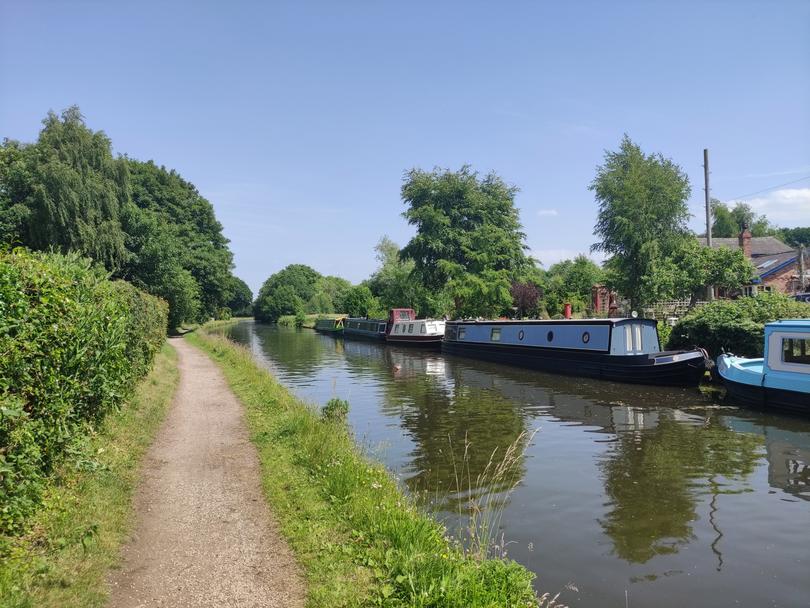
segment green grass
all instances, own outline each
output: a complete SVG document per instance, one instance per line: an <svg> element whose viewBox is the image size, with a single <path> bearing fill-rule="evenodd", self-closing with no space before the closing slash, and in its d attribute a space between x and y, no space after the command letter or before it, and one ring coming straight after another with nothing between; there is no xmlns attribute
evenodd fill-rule
<svg viewBox="0 0 810 608"><path fill-rule="evenodd" d="M185 338L205 351L220 365L232 389L245 406L249 430L260 457L264 490L272 510L306 574L309 607L370 606L456 607L460 608L537 606L539 602L532 586L533 574L513 561L470 554L447 538L444 528L431 518L417 510L382 466L369 460L361 453L340 417L322 417L317 409L301 402L255 364L249 352L222 337L207 334L204 329Z"/></svg>
<svg viewBox="0 0 810 608"><path fill-rule="evenodd" d="M62 608L103 606L107 597L105 578L109 569L118 563L121 544L126 540L132 525L131 499L139 477L139 464L164 417L178 381L176 352L166 343L156 357L153 369L141 383L131 401L118 411L110 414L98 430L70 450L65 460L49 479L42 508L32 517L24 534L18 537L0 537L0 606L6 608L29 607Z"/></svg>

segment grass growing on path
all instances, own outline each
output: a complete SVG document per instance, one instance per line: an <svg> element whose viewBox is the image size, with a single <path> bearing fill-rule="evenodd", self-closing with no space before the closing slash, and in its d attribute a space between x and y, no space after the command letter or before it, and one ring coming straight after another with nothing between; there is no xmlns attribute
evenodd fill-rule
<svg viewBox="0 0 810 608"><path fill-rule="evenodd" d="M207 335L203 329L185 338L205 351L220 365L230 386L244 404L250 433L260 455L264 488L272 510L306 573L309 607L366 606L455 607L459 608L536 606L538 601L532 586L533 574L513 561L471 557L449 541L442 526L413 507L381 465L369 462L360 452L340 417L322 417L316 409L301 402L255 364L249 352L220 336Z"/></svg>
<svg viewBox="0 0 810 608"><path fill-rule="evenodd" d="M51 477L42 508L33 516L27 532L19 538L0 538L0 606L7 608L38 607L81 608L105 605L107 595L105 578L108 570L118 562L120 548L131 528L131 499L139 477L139 464L158 429L174 393L178 379L176 352L166 343L156 357L153 369L140 384L134 397L118 411L110 414L96 432L71 449L65 461Z"/></svg>

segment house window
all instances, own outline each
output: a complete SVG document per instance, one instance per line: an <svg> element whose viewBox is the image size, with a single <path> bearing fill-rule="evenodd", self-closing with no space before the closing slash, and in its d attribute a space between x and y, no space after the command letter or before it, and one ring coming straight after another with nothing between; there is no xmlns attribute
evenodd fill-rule
<svg viewBox="0 0 810 608"><path fill-rule="evenodd" d="M810 339L787 338L782 340L782 358L783 362L788 363L806 365L810 366Z"/></svg>
<svg viewBox="0 0 810 608"><path fill-rule="evenodd" d="M461 326L458 330L458 340L464 340L466 335L466 328Z"/></svg>
<svg viewBox="0 0 810 608"><path fill-rule="evenodd" d="M408 333L413 333L413 330L414 326L411 322L408 327Z"/></svg>
<svg viewBox="0 0 810 608"><path fill-rule="evenodd" d="M491 331L491 341L500 341L501 337L501 328L492 328Z"/></svg>

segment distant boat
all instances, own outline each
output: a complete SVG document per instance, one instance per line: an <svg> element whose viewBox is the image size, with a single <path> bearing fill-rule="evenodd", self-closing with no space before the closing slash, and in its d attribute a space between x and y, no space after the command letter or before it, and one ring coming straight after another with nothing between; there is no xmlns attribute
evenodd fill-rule
<svg viewBox="0 0 810 608"><path fill-rule="evenodd" d="M349 318L344 319L344 329L343 334L345 338L380 340L384 340L386 332L387 322L385 319Z"/></svg>
<svg viewBox="0 0 810 608"><path fill-rule="evenodd" d="M340 334L344 331L344 321L345 317L341 317L337 318L325 318L316 320L315 330L323 333Z"/></svg>
<svg viewBox="0 0 810 608"><path fill-rule="evenodd" d="M408 308L394 308L389 313L387 332L385 338L387 343L409 346L440 348L445 331L445 321L430 319L416 319L415 310Z"/></svg>
<svg viewBox="0 0 810 608"><path fill-rule="evenodd" d="M549 372L630 383L675 386L696 386L703 378L710 361L703 350L661 352L655 320L626 318L622 319L604 319L497 321L447 321L442 352L500 362Z"/></svg>
<svg viewBox="0 0 810 608"><path fill-rule="evenodd" d="M717 362L717 370L727 390L727 398L732 402L740 405L783 410L806 414L810 413L810 319L784 320L766 324L764 332L764 358L747 358L726 354L719 356Z"/></svg>

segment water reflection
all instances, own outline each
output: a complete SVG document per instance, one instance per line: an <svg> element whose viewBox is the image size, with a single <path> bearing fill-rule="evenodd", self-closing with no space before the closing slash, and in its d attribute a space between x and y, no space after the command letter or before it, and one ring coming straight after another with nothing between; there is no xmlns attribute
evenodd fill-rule
<svg viewBox="0 0 810 608"><path fill-rule="evenodd" d="M512 544L512 556L538 572L543 589L559 589L572 580L581 588L574 605L622 604L629 588L638 605L678 606L702 592L712 605L797 605L797 597L809 597L807 535L810 524L810 422L725 407L694 390L628 386L583 379L551 376L496 364L319 335L309 331L280 330L243 323L229 330L233 338L250 346L257 358L303 398L321 404L334 395L351 401L349 420L361 442L386 445L378 454L412 494L426 498L439 516L449 517L487 494L500 501L512 478L521 483L503 512L503 532ZM538 427L541 431L498 483L482 476L491 458ZM533 553L531 544L544 548Z"/></svg>

